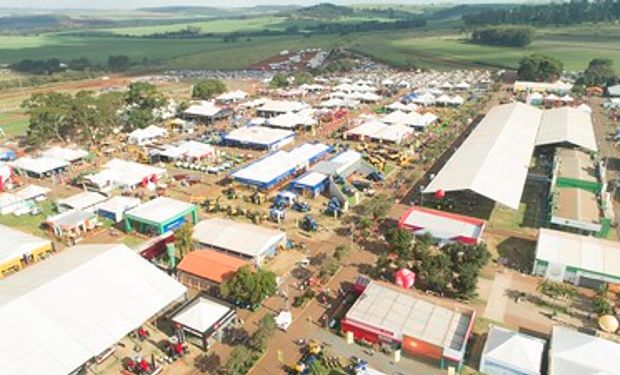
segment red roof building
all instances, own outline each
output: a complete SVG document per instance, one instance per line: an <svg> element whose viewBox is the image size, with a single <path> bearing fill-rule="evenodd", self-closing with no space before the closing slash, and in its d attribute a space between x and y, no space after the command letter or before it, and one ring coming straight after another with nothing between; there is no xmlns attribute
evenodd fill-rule
<svg viewBox="0 0 620 375"><path fill-rule="evenodd" d="M251 263L240 258L228 255L224 253L209 249L204 249L191 252L184 257L178 266L179 278L182 283L189 287L193 287L204 290L219 284L234 275L238 269L244 266L251 266Z"/></svg>
<svg viewBox="0 0 620 375"><path fill-rule="evenodd" d="M429 234L441 243L452 243L457 242L469 245L479 243L485 227L486 222L480 219L462 215L435 210L417 206L413 206L401 217L398 224L399 228L409 230L415 235Z"/></svg>

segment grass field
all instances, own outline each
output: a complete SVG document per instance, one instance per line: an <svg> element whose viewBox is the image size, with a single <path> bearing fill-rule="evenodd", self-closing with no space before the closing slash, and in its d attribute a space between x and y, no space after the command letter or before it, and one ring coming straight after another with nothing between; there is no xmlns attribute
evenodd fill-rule
<svg viewBox="0 0 620 375"><path fill-rule="evenodd" d="M26 58L39 59L54 57L65 59L84 57L96 62L105 62L111 54L125 54L138 63L147 60L159 67L206 69L233 69L242 68L266 58L283 49L292 50L309 47L331 47L340 46L353 49L386 62L400 65L411 64L441 68L468 67L515 67L521 57L536 52L549 54L563 60L568 70L583 69L592 57L606 57L620 61L620 25L593 25L568 28L551 28L538 31L534 43L525 48L515 48L477 45L466 42L465 35L456 33L453 27L431 26L426 30L398 32L373 32L342 35L284 36L264 36L240 39L233 43L224 43L220 37L208 37L197 39L155 39L108 36L93 36L51 33L34 36L0 36L0 63L12 63ZM303 24L304 20L297 21L274 16L263 16L249 19L224 19L196 23L206 31L226 32L267 28L282 29L296 22ZM157 31L174 30L184 28L188 23L116 29L106 31L144 35Z"/></svg>

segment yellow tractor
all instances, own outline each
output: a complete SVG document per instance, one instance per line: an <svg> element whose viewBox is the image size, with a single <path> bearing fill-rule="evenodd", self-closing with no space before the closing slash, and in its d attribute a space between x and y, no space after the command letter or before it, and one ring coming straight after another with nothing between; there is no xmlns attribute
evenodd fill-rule
<svg viewBox="0 0 620 375"><path fill-rule="evenodd" d="M251 198L250 198L252 203L257 205L261 205L266 202L266 195L257 191L252 194Z"/></svg>

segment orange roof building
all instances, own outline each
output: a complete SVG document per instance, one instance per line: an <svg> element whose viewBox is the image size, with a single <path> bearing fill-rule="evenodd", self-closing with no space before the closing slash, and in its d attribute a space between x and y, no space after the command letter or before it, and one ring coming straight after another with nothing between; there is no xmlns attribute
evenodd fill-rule
<svg viewBox="0 0 620 375"><path fill-rule="evenodd" d="M191 252L184 257L178 266L178 270L188 275L214 283L218 284L233 276L238 269L251 263L247 261L224 253L209 249L202 249ZM181 277L182 282L185 278Z"/></svg>

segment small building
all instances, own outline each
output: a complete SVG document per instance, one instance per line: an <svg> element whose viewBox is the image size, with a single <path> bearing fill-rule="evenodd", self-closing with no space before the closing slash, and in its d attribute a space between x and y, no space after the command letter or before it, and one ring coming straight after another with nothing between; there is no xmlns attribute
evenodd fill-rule
<svg viewBox="0 0 620 375"><path fill-rule="evenodd" d="M607 87L607 92L608 96L613 97L620 97L620 84L618 84L616 85Z"/></svg>
<svg viewBox="0 0 620 375"><path fill-rule="evenodd" d="M620 344L606 339L586 334L567 328L559 326L553 326L548 356L549 360L548 375L583 375L587 374L598 375L616 375L620 373L617 360L620 356Z"/></svg>
<svg viewBox="0 0 620 375"><path fill-rule="evenodd" d="M242 266L251 266L251 262L242 259L238 257L229 255L220 251L208 249L194 250L188 254L182 259L177 268L179 281L191 288L207 291L217 286L234 275Z"/></svg>
<svg viewBox="0 0 620 375"><path fill-rule="evenodd" d="M140 199L132 197L120 196L114 196L108 200L98 205L97 210L98 215L111 221L117 223L123 221L125 213L129 210L138 207L141 203Z"/></svg>
<svg viewBox="0 0 620 375"><path fill-rule="evenodd" d="M475 314L474 310L466 311L450 309L437 305L406 292L372 281L367 286L341 321L342 330L346 333L351 333L356 340L362 340L368 343L400 347L404 353L414 356L419 356L439 362L441 367L454 366L460 370L462 366L467 344L473 328Z"/></svg>
<svg viewBox="0 0 620 375"><path fill-rule="evenodd" d="M69 248L46 260L3 280L0 284L0 330L11 339L0 342L0 349L3 354L0 363L0 374L21 375L63 375L89 372L85 367L93 358L115 346L118 341L151 319L156 318L172 305L181 302L185 295L186 288L122 244L94 245L90 244Z"/></svg>
<svg viewBox="0 0 620 375"><path fill-rule="evenodd" d="M235 90L229 92L223 93L216 97L214 101L225 104L235 103L243 100L247 98L249 94L244 91L240 90Z"/></svg>
<svg viewBox="0 0 620 375"><path fill-rule="evenodd" d="M206 352L212 344L217 341L221 341L225 336L226 330L236 319L236 313L233 307L220 301L200 295L192 300L181 306L171 314L171 321L181 327L185 335L186 341L195 344Z"/></svg>
<svg viewBox="0 0 620 375"><path fill-rule="evenodd" d="M222 119L228 118L233 113L230 109L220 106L211 101L200 101L200 102L193 104L184 111L183 115L185 119L194 119L210 124Z"/></svg>
<svg viewBox="0 0 620 375"><path fill-rule="evenodd" d="M126 212L124 220L125 231L130 232L134 229L141 233L145 233L158 235L176 229L185 223L189 219L195 224L198 220L198 216L197 207L193 204L166 197L159 197Z"/></svg>
<svg viewBox="0 0 620 375"><path fill-rule="evenodd" d="M248 126L239 128L233 130L223 137L222 142L223 146L238 147L262 150L275 151L286 145L294 142L295 133L289 130L277 129L261 126Z"/></svg>
<svg viewBox="0 0 620 375"><path fill-rule="evenodd" d="M71 210L46 218L45 224L57 238L62 238L74 242L78 241L84 233L91 231L97 227L98 223L96 214L90 211Z"/></svg>
<svg viewBox="0 0 620 375"><path fill-rule="evenodd" d="M46 199L50 189L36 185L29 185L21 189L10 193L6 192L0 194L0 215L13 214L17 216L26 214L32 211L37 205L37 203Z"/></svg>
<svg viewBox="0 0 620 375"><path fill-rule="evenodd" d="M128 143L140 146L148 145L157 140L166 136L168 132L164 128L153 125L150 125L145 128L141 129L137 129L131 132L128 136Z"/></svg>
<svg viewBox="0 0 620 375"><path fill-rule="evenodd" d="M231 176L238 182L245 185L254 186L262 190L269 190L275 188L289 181L295 176L304 172L312 165L316 163L327 155L332 148L327 145L319 143L307 143L288 151L280 150L256 161L232 173Z"/></svg>
<svg viewBox="0 0 620 375"><path fill-rule="evenodd" d="M63 160L71 164L77 163L83 160L88 157L89 153L85 150L78 148L69 148L56 146L43 151L41 154L43 157L52 159Z"/></svg>
<svg viewBox="0 0 620 375"><path fill-rule="evenodd" d="M263 227L257 225L244 223L218 218L212 218L199 222L194 228L193 240L200 246L211 248L252 262L255 266L260 266L266 258L275 256L277 250L280 246L284 246L286 242L286 234L281 231Z"/></svg>
<svg viewBox="0 0 620 375"><path fill-rule="evenodd" d="M558 282L564 281L577 285L596 289L604 283L620 284L620 243L618 242L554 230L541 228L539 234L536 249L533 274Z"/></svg>
<svg viewBox="0 0 620 375"><path fill-rule="evenodd" d="M377 142L381 142L399 144L410 137L414 133L414 129L406 125L399 124L389 125L377 120L372 120L364 122L360 125L345 132L345 138L360 141L364 141L368 140Z"/></svg>
<svg viewBox="0 0 620 375"><path fill-rule="evenodd" d="M480 361L479 369L481 373L489 375L541 375L543 356L546 343L544 340L518 332L513 331L497 326L491 326L485 344Z"/></svg>
<svg viewBox="0 0 620 375"><path fill-rule="evenodd" d="M0 278L1 278L13 272L21 270L25 265L39 260L43 258L54 250L52 242L50 240L37 237L27 233L2 225L0 225Z"/></svg>
<svg viewBox="0 0 620 375"><path fill-rule="evenodd" d="M85 191L85 192L78 193L67 198L61 199L56 202L58 212L63 212L71 210L92 211L96 211L98 205L108 200L108 197L102 194L94 192Z"/></svg>
<svg viewBox="0 0 620 375"><path fill-rule="evenodd" d="M109 192L115 189L133 189L139 186L145 186L150 182L155 183L166 175L166 170L148 165L120 159L113 159L104 165L104 169L95 174L84 176L84 184L87 189L105 192Z"/></svg>
<svg viewBox="0 0 620 375"><path fill-rule="evenodd" d="M323 192L327 187L329 183L329 177L322 173L311 171L301 176L293 181L292 184L293 189L303 193L312 198L315 198Z"/></svg>
<svg viewBox="0 0 620 375"><path fill-rule="evenodd" d="M191 141L182 141L177 144L170 144L151 150L150 154L151 156L151 162L174 162L183 160L194 161L198 161L215 157L216 151L212 145L200 142L189 140Z"/></svg>
<svg viewBox="0 0 620 375"><path fill-rule="evenodd" d="M486 224L484 220L466 216L417 206L413 206L403 214L398 223L399 228L408 230L415 235L429 234L442 244L459 242L466 245L479 244Z"/></svg>
<svg viewBox="0 0 620 375"><path fill-rule="evenodd" d="M257 116L267 118L267 119L273 117L287 113L292 112L297 112L310 107L306 102L297 101L275 100L266 100L265 103L256 109L257 113Z"/></svg>
<svg viewBox="0 0 620 375"><path fill-rule="evenodd" d="M40 157L35 158L27 156L17 159L9 164L18 172L34 178L43 178L58 174L63 174L70 164L66 161L54 158Z"/></svg>

